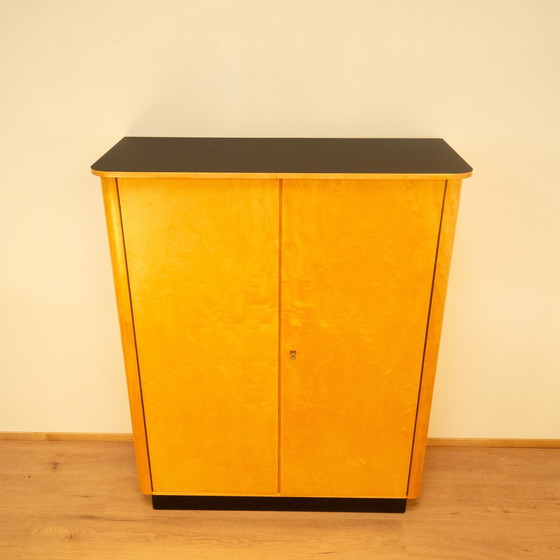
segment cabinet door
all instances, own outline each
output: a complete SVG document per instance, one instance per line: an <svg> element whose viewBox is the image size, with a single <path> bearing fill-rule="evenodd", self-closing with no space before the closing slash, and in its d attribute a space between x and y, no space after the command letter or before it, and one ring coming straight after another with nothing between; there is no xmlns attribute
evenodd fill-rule
<svg viewBox="0 0 560 560"><path fill-rule="evenodd" d="M281 493L287 495L389 497L406 497L415 420L445 183L441 181L289 180L282 185L281 384Z"/></svg>
<svg viewBox="0 0 560 560"><path fill-rule="evenodd" d="M243 180L119 179L118 185L149 455L153 492L182 494L276 494L278 490L278 269L279 187L277 181Z"/></svg>

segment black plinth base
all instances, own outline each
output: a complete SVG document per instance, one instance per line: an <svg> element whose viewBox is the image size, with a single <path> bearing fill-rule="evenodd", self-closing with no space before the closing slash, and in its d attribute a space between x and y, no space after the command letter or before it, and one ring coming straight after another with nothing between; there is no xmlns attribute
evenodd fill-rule
<svg viewBox="0 0 560 560"><path fill-rule="evenodd" d="M280 497L248 497L226 496L188 496L166 495L152 495L153 508L157 510L228 510L247 511L251 510L260 511L310 511L333 512L374 512L405 513L407 499L353 498Z"/></svg>

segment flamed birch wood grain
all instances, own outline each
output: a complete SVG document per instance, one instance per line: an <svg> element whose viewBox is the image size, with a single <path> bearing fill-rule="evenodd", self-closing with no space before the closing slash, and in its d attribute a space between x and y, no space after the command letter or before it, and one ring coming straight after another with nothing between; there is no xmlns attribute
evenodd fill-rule
<svg viewBox="0 0 560 560"><path fill-rule="evenodd" d="M288 495L406 497L422 363L445 186L445 181L313 180L283 180L282 356L286 356L291 348L298 348L298 359L283 361L281 405L282 415L282 491ZM298 227L303 216L309 227Z"/></svg>
<svg viewBox="0 0 560 560"><path fill-rule="evenodd" d="M153 491L158 493L277 494L278 389L278 182L228 179L198 180L159 179L119 179L119 196L131 300L134 311L135 333L153 485Z"/></svg>

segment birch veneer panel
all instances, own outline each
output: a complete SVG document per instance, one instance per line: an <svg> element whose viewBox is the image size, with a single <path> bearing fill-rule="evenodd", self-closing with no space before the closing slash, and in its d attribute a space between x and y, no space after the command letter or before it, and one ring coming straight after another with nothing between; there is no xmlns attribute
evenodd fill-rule
<svg viewBox="0 0 560 560"><path fill-rule="evenodd" d="M419 493L445 294L461 181L473 171L442 139L324 139L146 138L126 137L91 167L102 178L122 333L141 491L154 495L154 507L378 510L403 511L407 501Z"/></svg>

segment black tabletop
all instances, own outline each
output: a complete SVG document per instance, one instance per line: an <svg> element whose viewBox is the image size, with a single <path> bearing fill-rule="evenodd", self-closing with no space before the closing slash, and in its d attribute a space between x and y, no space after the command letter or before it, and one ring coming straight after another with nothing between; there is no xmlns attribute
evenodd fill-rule
<svg viewBox="0 0 560 560"><path fill-rule="evenodd" d="M443 139L357 138L190 138L165 137L125 137L91 166L94 171L106 173L270 173L288 173L399 174L467 174L473 170Z"/></svg>

